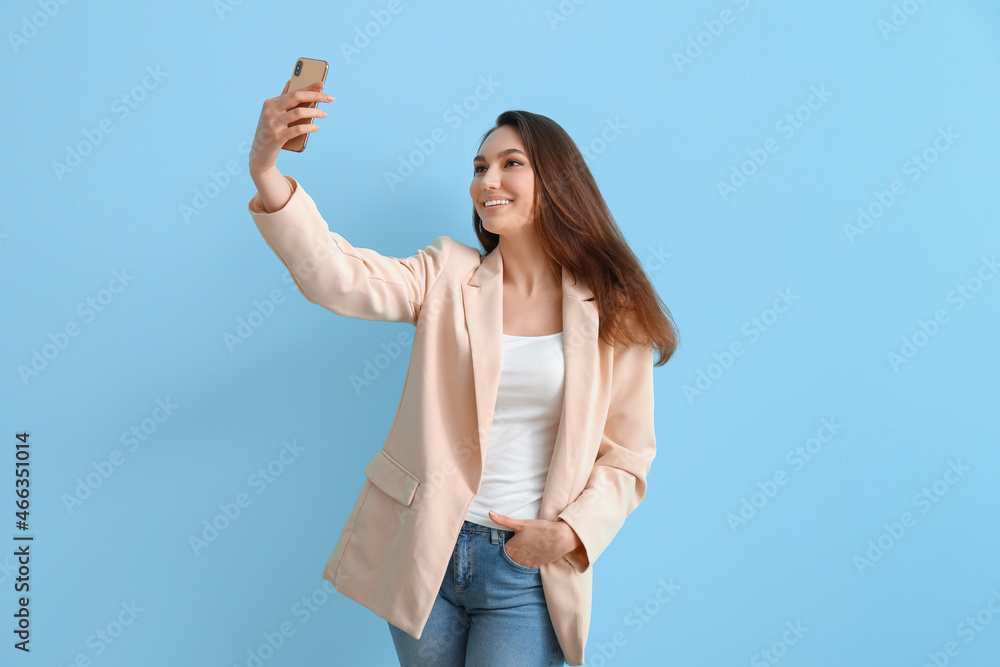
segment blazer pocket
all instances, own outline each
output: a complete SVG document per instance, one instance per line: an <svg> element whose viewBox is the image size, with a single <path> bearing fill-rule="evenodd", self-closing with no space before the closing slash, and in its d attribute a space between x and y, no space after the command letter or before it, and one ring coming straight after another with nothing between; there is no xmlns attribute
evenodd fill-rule
<svg viewBox="0 0 1000 667"><path fill-rule="evenodd" d="M418 478L400 464L383 450L379 450L365 469L365 474L372 484L397 501L404 505L409 506L414 498L419 482Z"/></svg>

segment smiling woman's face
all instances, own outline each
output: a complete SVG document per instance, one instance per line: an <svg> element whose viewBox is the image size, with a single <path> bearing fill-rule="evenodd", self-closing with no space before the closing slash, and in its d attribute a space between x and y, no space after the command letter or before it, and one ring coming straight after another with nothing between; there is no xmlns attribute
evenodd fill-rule
<svg viewBox="0 0 1000 667"><path fill-rule="evenodd" d="M487 138L473 162L474 175L470 187L470 194L486 231L499 235L510 234L533 224L534 172L518 132L513 126L505 125L497 129ZM495 200L505 200L510 202L489 206L485 204Z"/></svg>

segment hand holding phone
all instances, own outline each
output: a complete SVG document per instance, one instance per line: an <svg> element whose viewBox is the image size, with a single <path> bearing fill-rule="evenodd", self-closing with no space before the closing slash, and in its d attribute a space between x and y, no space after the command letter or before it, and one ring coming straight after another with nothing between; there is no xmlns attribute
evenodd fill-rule
<svg viewBox="0 0 1000 667"><path fill-rule="evenodd" d="M322 88L328 71L328 65L327 61L305 58L299 58L296 62L293 72L293 76L286 85L284 93L307 89L319 82L320 86L318 90ZM309 133L296 135L282 146L282 149L299 152L304 151ZM313 100L300 102L294 109L304 108L309 109L315 109L317 102ZM299 120L289 123L289 127L310 123L310 117L300 117Z"/></svg>
<svg viewBox="0 0 1000 667"><path fill-rule="evenodd" d="M289 79L280 95L266 100L263 104L249 157L250 173L261 173L274 166L279 152L283 149L301 152L305 149L307 135L319 129L311 120L328 116L326 112L317 108L317 103L332 101L333 97L321 92L325 79L327 67L325 62L302 58L296 61L295 70L298 74ZM310 62L323 65L310 65Z"/></svg>

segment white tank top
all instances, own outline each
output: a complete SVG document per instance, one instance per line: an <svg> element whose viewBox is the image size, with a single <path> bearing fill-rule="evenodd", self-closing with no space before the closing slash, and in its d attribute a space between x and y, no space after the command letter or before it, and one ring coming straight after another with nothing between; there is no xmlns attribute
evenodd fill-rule
<svg viewBox="0 0 1000 667"><path fill-rule="evenodd" d="M541 336L516 336L503 334L502 368L479 493L474 499L467 513L466 520L493 528L510 529L492 521L488 514L491 509L503 515L518 519L538 519L542 497L562 410L564 383L563 333Z"/></svg>

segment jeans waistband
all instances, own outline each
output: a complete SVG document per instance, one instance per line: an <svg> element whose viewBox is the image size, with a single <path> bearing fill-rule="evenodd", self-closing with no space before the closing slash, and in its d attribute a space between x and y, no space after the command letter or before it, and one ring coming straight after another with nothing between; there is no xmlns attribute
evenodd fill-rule
<svg viewBox="0 0 1000 667"><path fill-rule="evenodd" d="M461 531L466 532L486 532L491 534L491 542L497 543L499 534L503 533L506 540L515 534L515 530L505 529L500 529L478 524L467 520L463 522Z"/></svg>

